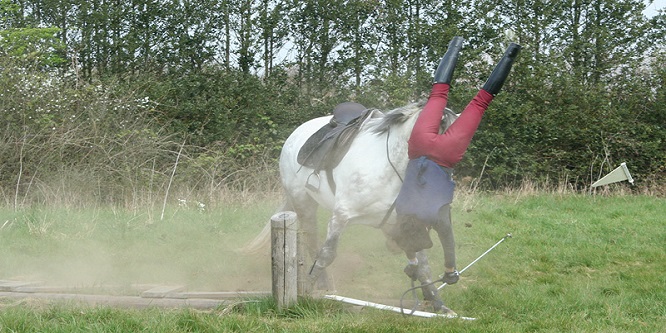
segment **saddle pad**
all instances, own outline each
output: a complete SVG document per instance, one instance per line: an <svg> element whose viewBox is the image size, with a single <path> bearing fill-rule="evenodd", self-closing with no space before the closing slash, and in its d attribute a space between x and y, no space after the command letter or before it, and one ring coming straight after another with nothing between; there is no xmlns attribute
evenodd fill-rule
<svg viewBox="0 0 666 333"><path fill-rule="evenodd" d="M297 158L298 163L304 166L312 168L316 168L317 161L321 161L329 149L317 149L324 144L332 145L332 140L326 139L328 134L337 127L333 127L329 124L326 124L311 136L300 149ZM342 127L338 128L342 130ZM330 141L327 144L326 141ZM328 136L329 139L332 137Z"/></svg>
<svg viewBox="0 0 666 333"><path fill-rule="evenodd" d="M357 134L364 119L371 113L369 109L345 125L340 125L332 121L322 127L309 138L306 141L299 151L297 158L298 164L318 170L334 168L339 163L346 153L353 139Z"/></svg>

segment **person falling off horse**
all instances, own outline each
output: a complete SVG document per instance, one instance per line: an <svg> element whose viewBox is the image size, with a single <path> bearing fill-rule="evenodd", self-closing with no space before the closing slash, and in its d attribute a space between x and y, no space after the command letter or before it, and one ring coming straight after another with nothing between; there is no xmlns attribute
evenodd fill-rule
<svg viewBox="0 0 666 333"><path fill-rule="evenodd" d="M455 240L452 228L450 204L453 198L454 184L452 178L453 168L463 157L481 120L484 113L493 99L500 91L521 48L519 44L511 43L482 88L453 123L441 134L440 125L447 103L449 91L455 67L464 41L462 37L453 37L434 74L434 82L428 99L414 126L408 141L408 150L409 160L403 184L396 200L397 225L393 235L394 240L407 256L408 264L403 271L414 281L419 280L423 286L430 284L428 288L423 288L424 298L439 301L433 296L436 290L427 277L431 275L419 271L417 252L432 247L429 232L431 228L435 230L443 247L445 271L442 281L448 284L455 284L460 277L456 267ZM443 312L452 312L442 304Z"/></svg>

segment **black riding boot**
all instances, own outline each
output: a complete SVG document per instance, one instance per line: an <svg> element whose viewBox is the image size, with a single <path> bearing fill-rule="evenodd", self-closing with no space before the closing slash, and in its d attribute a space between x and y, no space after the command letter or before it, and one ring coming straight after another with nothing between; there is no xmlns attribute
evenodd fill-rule
<svg viewBox="0 0 666 333"><path fill-rule="evenodd" d="M497 65L484 85L482 89L486 91L494 96L500 91L510 71L514 61L521 50L521 46L515 43L511 43L507 49L504 55Z"/></svg>
<svg viewBox="0 0 666 333"><path fill-rule="evenodd" d="M450 84L452 79L453 74L464 40L461 36L456 36L450 42L446 53L441 59L437 69L434 75L434 83L443 83Z"/></svg>

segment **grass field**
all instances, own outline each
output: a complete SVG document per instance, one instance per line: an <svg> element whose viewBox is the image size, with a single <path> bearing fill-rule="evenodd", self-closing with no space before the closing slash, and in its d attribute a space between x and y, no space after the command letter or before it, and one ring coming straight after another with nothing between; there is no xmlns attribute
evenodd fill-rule
<svg viewBox="0 0 666 333"><path fill-rule="evenodd" d="M277 311L271 299L249 299L235 306L206 311L189 310L88 308L78 305L0 299L0 332L153 332L286 331L323 332L666 332L666 202L663 198L623 195L540 194L513 193L460 195L454 203L454 220L460 269L508 233L514 234L462 275L460 283L442 289L445 303L462 316L477 317L476 321L413 318L371 309L360 309L326 300L308 299L285 311ZM278 198L264 197L233 204L209 204L203 212L194 205L168 207L164 220L159 220L160 212L138 209L33 207L22 211L0 209L0 279L34 280L92 290L115 286L123 287L132 284L184 284L189 290L208 291L270 290L270 251L259 255L242 255L233 251L259 232L278 204ZM394 305L410 283L402 271L404 257L387 251L381 232L363 226L351 226L342 237L337 260L330 267L336 294ZM437 245L430 251L432 268L437 274L443 269L441 247ZM326 217L322 212L322 230Z"/></svg>

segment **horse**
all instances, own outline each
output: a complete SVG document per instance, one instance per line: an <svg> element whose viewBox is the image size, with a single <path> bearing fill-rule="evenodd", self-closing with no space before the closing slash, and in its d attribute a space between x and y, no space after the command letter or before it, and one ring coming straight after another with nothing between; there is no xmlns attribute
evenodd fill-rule
<svg viewBox="0 0 666 333"><path fill-rule="evenodd" d="M309 120L295 129L284 143L279 160L281 182L286 196L283 210L294 211L298 216L309 255L314 261L309 272L310 286L317 282L326 285L328 280L325 270L335 259L339 239L348 224L359 224L379 228L387 236L396 225L392 206L400 190L408 161L407 142L415 122L424 103L412 103L384 113L376 109L368 110L369 114L362 122L356 136L337 165L330 170L318 170L298 163L299 152L308 139L316 132L331 121L331 115ZM316 215L319 205L332 213L328 223L326 239L321 247L318 240ZM424 285L431 280L426 251L419 251L417 255L419 266L419 281ZM263 231L244 250L249 251L268 241L270 227L268 223ZM443 133L459 116L449 109L445 109L440 128ZM443 305L435 287L428 292L423 290L427 300L431 301L436 311L441 309Z"/></svg>

